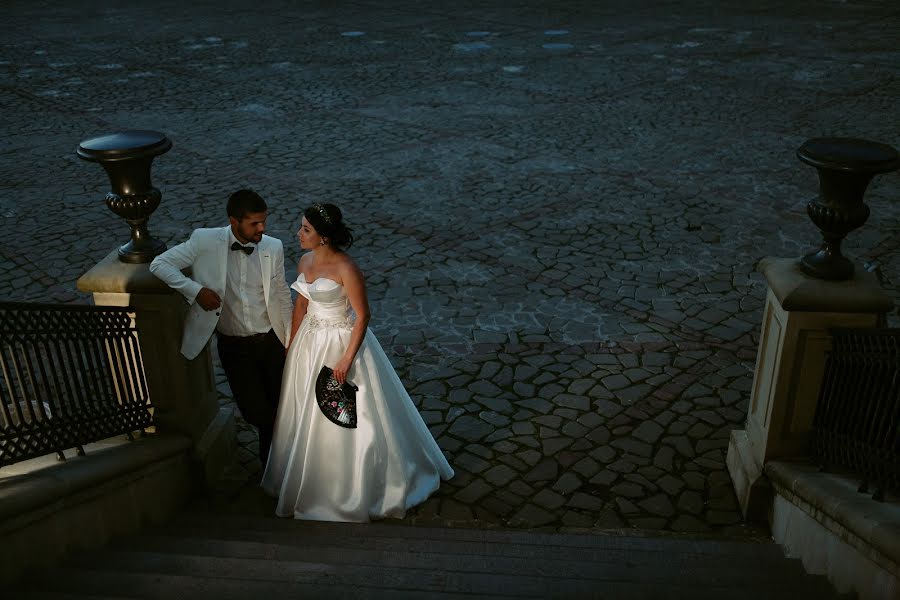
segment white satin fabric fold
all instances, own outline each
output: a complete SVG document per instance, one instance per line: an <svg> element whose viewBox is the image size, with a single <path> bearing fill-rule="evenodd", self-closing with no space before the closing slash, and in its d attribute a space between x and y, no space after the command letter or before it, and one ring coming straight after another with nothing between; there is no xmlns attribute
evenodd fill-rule
<svg viewBox="0 0 900 600"><path fill-rule="evenodd" d="M270 494L278 498L276 515L311 520L358 522L387 517L403 517L408 509L424 501L439 487L441 479L450 479L454 473L421 417L375 336L369 330L348 374L348 380L359 387L356 398L357 428L347 429L330 422L317 407L314 388L316 376L323 365L333 367L343 354L349 342L352 326L351 311L343 286L324 277L307 284L302 273L292 287L309 300L307 314L287 356L273 442L261 485Z"/></svg>

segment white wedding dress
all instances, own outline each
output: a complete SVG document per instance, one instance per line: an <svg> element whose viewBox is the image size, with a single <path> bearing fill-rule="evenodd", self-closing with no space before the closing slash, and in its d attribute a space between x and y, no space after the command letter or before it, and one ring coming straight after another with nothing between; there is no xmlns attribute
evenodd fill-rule
<svg viewBox="0 0 900 600"><path fill-rule="evenodd" d="M351 309L343 285L322 277L308 284L302 272L292 287L309 300L307 313L287 355L273 442L261 484L266 492L277 498L276 515L311 520L357 522L386 517L403 517L408 509L424 501L439 487L441 479L450 479L454 473L421 417L375 336L368 330L346 379L359 388L356 397L357 426L354 430L333 424L320 410L315 399L315 382L322 365L333 367L347 348L353 323Z"/></svg>

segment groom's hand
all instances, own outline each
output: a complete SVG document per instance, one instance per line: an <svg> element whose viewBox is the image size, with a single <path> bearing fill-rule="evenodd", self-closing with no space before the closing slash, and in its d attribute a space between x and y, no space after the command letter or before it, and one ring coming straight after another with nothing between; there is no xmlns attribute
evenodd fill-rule
<svg viewBox="0 0 900 600"><path fill-rule="evenodd" d="M196 301L204 310L209 311L217 309L221 306L221 300L218 294L209 288L203 287L198 293L196 297Z"/></svg>

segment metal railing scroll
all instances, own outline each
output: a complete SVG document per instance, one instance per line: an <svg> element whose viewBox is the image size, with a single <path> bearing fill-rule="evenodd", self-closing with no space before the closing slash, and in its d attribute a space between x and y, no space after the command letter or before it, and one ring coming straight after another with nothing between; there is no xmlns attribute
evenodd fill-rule
<svg viewBox="0 0 900 600"><path fill-rule="evenodd" d="M83 455L82 445L121 434L131 435L152 425L152 414L136 331L130 312L127 308L13 303L0 303L0 467L55 452L60 459L64 459L63 450L74 448Z"/></svg>
<svg viewBox="0 0 900 600"><path fill-rule="evenodd" d="M814 459L826 470L847 469L862 478L859 492L872 492L875 500L884 500L886 490L900 490L900 329L873 328L869 329L832 329L832 347L827 356L825 369L811 434L811 448Z"/></svg>

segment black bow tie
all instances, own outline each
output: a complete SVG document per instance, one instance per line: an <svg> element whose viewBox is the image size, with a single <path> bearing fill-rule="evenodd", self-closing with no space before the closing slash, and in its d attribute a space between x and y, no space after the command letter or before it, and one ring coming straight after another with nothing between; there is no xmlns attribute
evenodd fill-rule
<svg viewBox="0 0 900 600"><path fill-rule="evenodd" d="M231 246L232 251L238 250L242 251L247 255L251 255L256 247L252 246L242 246L239 242L235 241Z"/></svg>

